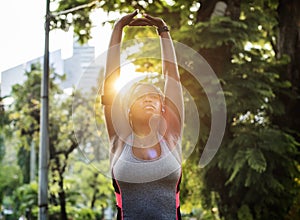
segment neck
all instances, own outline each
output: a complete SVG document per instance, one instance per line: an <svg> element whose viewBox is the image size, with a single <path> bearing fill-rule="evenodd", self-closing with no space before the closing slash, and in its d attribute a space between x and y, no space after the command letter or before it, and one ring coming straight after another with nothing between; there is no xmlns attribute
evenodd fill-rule
<svg viewBox="0 0 300 220"><path fill-rule="evenodd" d="M145 148L154 146L159 142L157 132L151 132L147 135L142 135L144 136L139 135L134 132L133 135L133 146L140 148Z"/></svg>
<svg viewBox="0 0 300 220"><path fill-rule="evenodd" d="M151 136L153 136L157 134L159 130L159 127L160 123L158 119L151 119L153 120L137 121L139 120L133 121L132 125L132 129L135 135L141 137L141 138Z"/></svg>
<svg viewBox="0 0 300 220"><path fill-rule="evenodd" d="M133 121L132 125L134 142L133 145L137 147L151 147L155 145L159 142L158 137L159 130L160 124L160 119L159 117L155 118L153 117L149 120L142 121L140 120Z"/></svg>
<svg viewBox="0 0 300 220"><path fill-rule="evenodd" d="M153 134L151 127L148 125L136 124L136 123L132 126L133 132L136 136L143 137L145 137L151 135L152 132Z"/></svg>

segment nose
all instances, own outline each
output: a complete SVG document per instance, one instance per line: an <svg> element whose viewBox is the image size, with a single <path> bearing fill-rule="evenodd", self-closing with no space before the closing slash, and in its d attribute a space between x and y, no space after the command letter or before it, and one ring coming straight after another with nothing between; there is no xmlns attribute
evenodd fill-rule
<svg viewBox="0 0 300 220"><path fill-rule="evenodd" d="M147 95L144 97L144 102L151 102L152 100L151 96Z"/></svg>

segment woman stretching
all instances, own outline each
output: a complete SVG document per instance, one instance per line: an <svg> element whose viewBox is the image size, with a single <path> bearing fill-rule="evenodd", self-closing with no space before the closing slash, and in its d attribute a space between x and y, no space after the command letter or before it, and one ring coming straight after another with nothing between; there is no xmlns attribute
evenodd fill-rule
<svg viewBox="0 0 300 220"><path fill-rule="evenodd" d="M142 18L134 18L138 12L136 11L121 18L114 26L107 56L106 75L103 88L102 104L104 105L105 120L111 147L111 169L113 184L115 191L118 212L117 219L136 220L164 220L181 219L180 213L179 188L181 177L181 140L183 124L183 101L182 92L174 48L166 23L161 19L144 14ZM126 100L114 89L114 85L120 74L120 45L124 26L156 26L160 39L164 79L164 92L149 83L135 83L126 96Z"/></svg>

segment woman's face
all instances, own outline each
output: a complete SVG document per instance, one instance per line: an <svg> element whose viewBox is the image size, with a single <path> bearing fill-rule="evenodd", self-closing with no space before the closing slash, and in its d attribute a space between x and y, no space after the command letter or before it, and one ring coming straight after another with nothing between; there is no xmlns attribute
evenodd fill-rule
<svg viewBox="0 0 300 220"><path fill-rule="evenodd" d="M152 116L161 114L162 110L161 96L159 94L155 93L147 93L149 94L145 94L137 98L133 104L131 106L130 111L131 117L133 117L136 119L150 119Z"/></svg>

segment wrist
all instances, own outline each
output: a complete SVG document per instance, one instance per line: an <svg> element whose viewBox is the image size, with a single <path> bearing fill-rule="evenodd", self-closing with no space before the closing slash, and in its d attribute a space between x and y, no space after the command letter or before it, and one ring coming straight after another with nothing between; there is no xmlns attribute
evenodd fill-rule
<svg viewBox="0 0 300 220"><path fill-rule="evenodd" d="M122 24L118 21L114 24L114 29L121 30L123 29L124 25Z"/></svg>
<svg viewBox="0 0 300 220"><path fill-rule="evenodd" d="M167 26L166 22L162 20L160 20L162 21L158 23L161 23L156 26L158 28L162 28L163 26Z"/></svg>
<svg viewBox="0 0 300 220"><path fill-rule="evenodd" d="M164 32L169 32L169 29L167 25L163 25L159 27L157 27L157 31L158 35L160 35Z"/></svg>

